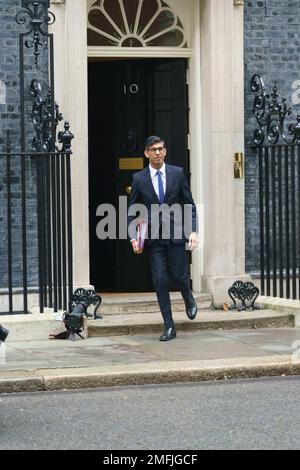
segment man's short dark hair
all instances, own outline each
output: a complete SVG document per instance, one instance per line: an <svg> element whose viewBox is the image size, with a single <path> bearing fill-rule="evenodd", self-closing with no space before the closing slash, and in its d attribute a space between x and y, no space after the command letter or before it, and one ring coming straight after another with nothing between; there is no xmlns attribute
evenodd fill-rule
<svg viewBox="0 0 300 470"><path fill-rule="evenodd" d="M149 149L152 145L162 142L164 143L164 140L158 136L151 136L147 138L145 142L145 149Z"/></svg>

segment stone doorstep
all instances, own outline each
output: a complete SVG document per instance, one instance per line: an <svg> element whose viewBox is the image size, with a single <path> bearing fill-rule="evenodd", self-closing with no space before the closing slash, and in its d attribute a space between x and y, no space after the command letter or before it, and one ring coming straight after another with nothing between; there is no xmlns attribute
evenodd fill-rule
<svg viewBox="0 0 300 470"><path fill-rule="evenodd" d="M295 327L300 327L300 300L284 299L275 297L261 296L257 300L257 304L262 308L267 309L271 309L275 311L279 311L284 314L293 314L295 319Z"/></svg>
<svg viewBox="0 0 300 470"><path fill-rule="evenodd" d="M282 314L278 312L268 310L253 314L248 312L243 315L236 313L209 310L211 311L202 311L195 320L191 321L187 319L185 312L174 312L174 317L178 331L212 330L225 329L245 329L268 328L295 327L294 315L290 314ZM85 326L85 330L84 334L88 337L100 337L124 335L132 335L148 333L160 333L162 329L162 321L160 312L146 313L109 316L105 317L101 320L87 320ZM65 330L63 323L54 320L44 319L46 320L17 322L1 320L3 325L9 329L10 333L6 342L41 340L48 340L49 333L57 333Z"/></svg>
<svg viewBox="0 0 300 470"><path fill-rule="evenodd" d="M145 292L123 293L103 293L99 292L98 295L102 296L103 303L110 304L118 304L128 302L137 304L136 303L153 301L157 302L157 298L155 292ZM207 300L212 298L212 295L209 293L203 293L193 292L195 299L203 299ZM172 301L178 300L182 300L181 292L175 291L170 293L170 297Z"/></svg>
<svg viewBox="0 0 300 470"><path fill-rule="evenodd" d="M192 322L187 319L185 314L182 310L183 304L180 293L170 293L176 321L179 330L188 331L199 329L223 329L300 326L300 302L296 301L266 297L259 297L258 302L264 310L252 312L227 312L219 310L205 310L205 302L211 303L211 294L195 294L201 316L198 314L197 319ZM96 325L90 319L86 324L86 335L91 336L104 336L134 334L149 332L155 333L161 330L161 316L155 300L155 294L146 293L139 296L131 294L120 294L116 296L112 294L103 294L103 302L100 312L104 316L103 320L99 320ZM48 339L49 333L63 331L64 327L62 322L55 321L56 314L47 309L47 313L42 314L16 315L0 316L0 322L11 331L7 341L42 340ZM107 308L110 313L105 313ZM264 308L270 307L269 311Z"/></svg>
<svg viewBox="0 0 300 470"><path fill-rule="evenodd" d="M195 320L191 321L187 319L185 312L174 312L174 318L176 325L178 331L216 330L221 329L227 330L236 329L276 328L295 327L294 315L288 314L283 315L278 312L268 310L264 310L259 312L235 312L237 313L218 311L206 311L200 312ZM158 333L162 331L162 322L160 312L153 314L150 313L116 316L97 321L89 320L86 329L86 333L89 338L94 337L98 337L147 334Z"/></svg>
<svg viewBox="0 0 300 470"><path fill-rule="evenodd" d="M129 313L158 312L158 305L157 300L141 300L133 301L126 301L122 303L118 302L109 302L106 300L104 300L99 311L105 315L125 314ZM197 301L198 309L201 310L209 310L212 306L212 297L209 295L195 295L195 300ZM171 300L172 304L172 311L180 311L183 309L184 305L182 298L174 298Z"/></svg>
<svg viewBox="0 0 300 470"><path fill-rule="evenodd" d="M102 387L128 386L137 385L183 383L192 383L210 381L281 376L300 375L300 363L292 361L291 356L252 357L198 361L186 361L161 363L152 363L132 365L103 367L91 367L65 369L24 371L5 371L0 377L0 393L14 393L97 388Z"/></svg>
<svg viewBox="0 0 300 470"><path fill-rule="evenodd" d="M40 340L48 339L48 333L64 331L64 326L62 322L55 319L61 317L63 312L54 313L52 309L46 308L43 314L39 313L39 308L34 308L30 314L10 315L6 315L0 316L0 323L10 331L7 342L15 341ZM139 294L103 294L103 302L99 311L104 318L109 317L132 314L141 314L154 313L159 320L161 317L159 311L155 293L143 293ZM194 295L200 311L210 309L212 304L212 298L210 294L195 293ZM174 312L182 310L184 304L180 293L172 291L171 295L172 305ZM93 312L93 307L88 311Z"/></svg>

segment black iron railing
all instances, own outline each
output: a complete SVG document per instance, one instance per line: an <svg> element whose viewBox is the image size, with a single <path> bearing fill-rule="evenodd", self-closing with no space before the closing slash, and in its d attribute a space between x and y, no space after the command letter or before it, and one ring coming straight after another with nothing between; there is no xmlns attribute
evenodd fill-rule
<svg viewBox="0 0 300 470"><path fill-rule="evenodd" d="M17 311L28 312L28 301L29 293L38 292L40 312L46 307L56 310L67 309L73 294L73 284L71 182L70 162L72 153L71 142L74 136L70 131L68 122L64 122L64 129L57 133L59 124L63 118L54 97L54 48L53 35L48 32L49 25L54 23L55 17L48 9L50 5L49 0L22 0L22 10L17 13L16 21L24 30L19 34L20 100L20 132L18 137L10 135L9 130L3 137L4 144L0 158L0 167L5 169L5 178L1 187L2 200L7 201L2 211L6 227L4 254L0 261L7 266L6 294L8 295L8 312L13 314ZM16 294L23 296L22 306L16 307ZM46 96L42 94L42 84L47 87ZM31 105L31 116L29 109Z"/></svg>
<svg viewBox="0 0 300 470"><path fill-rule="evenodd" d="M286 100L279 95L276 82L269 93L263 81L258 75L253 75L251 83L252 90L255 94L254 105L254 112L258 125L254 134L255 150L258 160L259 188L260 251L260 262L261 294L276 297L299 299L300 295L300 116L298 116L296 124L291 118L291 109L287 107Z"/></svg>
<svg viewBox="0 0 300 470"><path fill-rule="evenodd" d="M13 300L15 290L21 290L23 297L23 306L22 311L28 312L28 292L29 288L28 269L28 258L33 255L30 246L30 235L35 228L37 236L37 251L36 255L37 273L37 283L31 280L31 291L38 287L40 312L47 306L55 310L66 309L73 294L72 253L72 219L71 196L71 179L70 162L71 156L70 141L73 136L69 131L69 125L65 122L65 130L59 134L59 138L62 143L62 149L54 152L46 152L16 153L12 152L9 131L7 132L6 153L0 153L2 168L6 167L6 178L3 190L6 195L5 217L7 226L7 258L9 313L15 312ZM22 285L16 284L13 274L14 257L21 257ZM32 181L36 181L36 198L33 213L30 214L29 197L32 203L32 193L28 195L26 190ZM13 229L12 219L15 212L21 215L22 230ZM12 204L12 200L16 198L16 188L21 188L19 204ZM21 167L21 173L17 178L15 169ZM11 180L14 180L14 192L12 188ZM30 226L27 220L30 215L31 218Z"/></svg>

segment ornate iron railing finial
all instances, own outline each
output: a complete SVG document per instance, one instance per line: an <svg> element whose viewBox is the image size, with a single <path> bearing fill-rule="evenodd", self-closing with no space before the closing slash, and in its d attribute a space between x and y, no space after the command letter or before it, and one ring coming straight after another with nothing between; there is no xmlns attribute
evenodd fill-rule
<svg viewBox="0 0 300 470"><path fill-rule="evenodd" d="M17 23L21 25L29 25L29 29L25 35L30 35L33 31L33 39L24 41L27 48L34 48L35 64L38 69L38 60L40 53L39 47L48 45L48 40L44 38L48 36L47 27L55 22L55 17L53 13L48 10L50 4L50 0L22 0L22 9L17 13L15 18Z"/></svg>
<svg viewBox="0 0 300 470"><path fill-rule="evenodd" d="M255 94L253 111L257 121L259 128L254 131L254 141L256 146L262 146L264 143L273 145L277 144L280 139L287 144L300 143L300 114L297 118L297 123L293 124L288 118L292 115L292 109L287 105L286 98L282 97L278 91L277 83L275 82L270 93L268 92L263 80L258 74L254 74L251 80L251 89Z"/></svg>
<svg viewBox="0 0 300 470"><path fill-rule="evenodd" d="M67 154L71 154L72 153L71 146L71 142L74 137L74 136L70 131L70 125L68 121L65 121L64 126L65 131L60 131L58 134L58 140L61 144L62 142L62 149L61 151Z"/></svg>

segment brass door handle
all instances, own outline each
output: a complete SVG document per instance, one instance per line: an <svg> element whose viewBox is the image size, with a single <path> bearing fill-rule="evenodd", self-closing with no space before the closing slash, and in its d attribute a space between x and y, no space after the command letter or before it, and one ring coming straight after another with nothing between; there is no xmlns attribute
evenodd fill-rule
<svg viewBox="0 0 300 470"><path fill-rule="evenodd" d="M132 187L130 186L126 186L125 191L127 195L130 195L132 191Z"/></svg>
<svg viewBox="0 0 300 470"><path fill-rule="evenodd" d="M243 177L243 166L244 162L243 153L235 153L234 160L234 178L238 179L242 179Z"/></svg>

